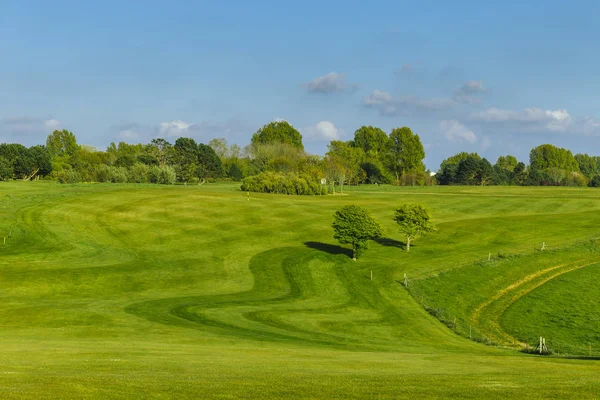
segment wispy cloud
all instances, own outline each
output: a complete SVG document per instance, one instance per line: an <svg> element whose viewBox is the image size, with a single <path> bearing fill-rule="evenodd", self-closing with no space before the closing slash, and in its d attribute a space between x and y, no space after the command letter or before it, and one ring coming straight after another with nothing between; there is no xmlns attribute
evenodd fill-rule
<svg viewBox="0 0 600 400"><path fill-rule="evenodd" d="M46 137L54 130L62 128L62 122L54 118L22 117L0 117L0 142L17 142L28 145L45 143Z"/></svg>
<svg viewBox="0 0 600 400"><path fill-rule="evenodd" d="M565 132L573 128L571 116L566 109L550 110L546 110L539 108L527 108L522 111L518 111L495 108L489 108L482 111L472 113L470 119L476 122L501 126L514 129L523 132Z"/></svg>
<svg viewBox="0 0 600 400"><path fill-rule="evenodd" d="M486 93L487 89L484 85L483 81L468 81L461 86L455 93L455 97L454 98L457 102L465 104L470 104L474 105L479 104L481 100L478 96Z"/></svg>
<svg viewBox="0 0 600 400"><path fill-rule="evenodd" d="M315 78L309 82L303 85L309 93L317 93L324 94L341 93L345 92L349 93L353 92L358 88L358 84L347 84L344 75L334 72L329 73Z"/></svg>
<svg viewBox="0 0 600 400"><path fill-rule="evenodd" d="M411 112L429 112L442 111L451 109L457 105L456 100L445 98L423 99L415 97L409 97L395 98L388 92L378 90L374 90L370 95L366 96L363 100L363 105L367 107L377 109L381 115L390 116L402 115Z"/></svg>

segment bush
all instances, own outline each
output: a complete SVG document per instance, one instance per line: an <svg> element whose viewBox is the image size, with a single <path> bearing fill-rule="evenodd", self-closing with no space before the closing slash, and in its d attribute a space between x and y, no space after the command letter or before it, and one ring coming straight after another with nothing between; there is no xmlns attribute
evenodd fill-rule
<svg viewBox="0 0 600 400"><path fill-rule="evenodd" d="M81 176L77 171L69 169L65 170L63 170L57 173L57 178L60 184L69 184L78 183L82 181L82 177Z"/></svg>
<svg viewBox="0 0 600 400"><path fill-rule="evenodd" d="M109 181L113 183L127 183L128 179L128 170L124 167L116 167L112 166L114 167L109 167Z"/></svg>
<svg viewBox="0 0 600 400"><path fill-rule="evenodd" d="M133 183L147 183L149 180L149 174L150 166L138 162L129 168L128 175L128 182Z"/></svg>
<svg viewBox="0 0 600 400"><path fill-rule="evenodd" d="M588 186L588 180L582 173L578 172L572 172L570 173L569 173L565 180L565 182L566 186L570 186L583 187Z"/></svg>
<svg viewBox="0 0 600 400"><path fill-rule="evenodd" d="M327 194L327 188L319 183L316 178L306 175L287 174L276 172L263 172L261 174L245 178L241 187L242 191L247 191L267 193L274 193L292 195L323 195Z"/></svg>
<svg viewBox="0 0 600 400"><path fill-rule="evenodd" d="M176 181L176 172L172 167L168 166L156 166L156 165L149 168L148 173L148 178L150 183L163 184L174 184Z"/></svg>
<svg viewBox="0 0 600 400"><path fill-rule="evenodd" d="M600 175L596 175L590 180L589 185L591 187L600 187Z"/></svg>
<svg viewBox="0 0 600 400"><path fill-rule="evenodd" d="M95 166L95 167L93 171L93 180L96 182L100 182L102 183L111 181L110 169L107 165L103 164L102 164Z"/></svg>

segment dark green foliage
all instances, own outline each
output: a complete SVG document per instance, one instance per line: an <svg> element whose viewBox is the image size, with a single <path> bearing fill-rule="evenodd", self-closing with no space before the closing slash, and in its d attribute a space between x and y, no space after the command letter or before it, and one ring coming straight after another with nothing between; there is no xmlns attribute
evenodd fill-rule
<svg viewBox="0 0 600 400"><path fill-rule="evenodd" d="M263 172L261 174L245 178L240 190L253 192L272 193L291 195L323 195L327 194L327 190L325 186L320 184L315 178L304 174L300 175L293 174L287 174L275 172Z"/></svg>
<svg viewBox="0 0 600 400"><path fill-rule="evenodd" d="M368 241L382 237L382 230L379 224L371 215L368 211L361 207L356 205L345 206L334 214L334 220L332 226L334 230L334 238L343 244L351 244L353 253L354 260L368 248Z"/></svg>
<svg viewBox="0 0 600 400"><path fill-rule="evenodd" d="M591 187L600 187L600 175L596 175L590 180L589 185Z"/></svg>
<svg viewBox="0 0 600 400"><path fill-rule="evenodd" d="M390 183L392 179L388 176L385 168L381 161L377 159L370 158L364 162L360 165L366 176L366 182L373 184L385 184Z"/></svg>
<svg viewBox="0 0 600 400"><path fill-rule="evenodd" d="M119 156L116 160L114 164L114 166L119 167L123 167L128 168L134 165L137 161L135 156L130 154L124 154L126 155Z"/></svg>
<svg viewBox="0 0 600 400"><path fill-rule="evenodd" d="M5 181L9 180L12 178L13 174L13 170L11 165L5 158L1 157L0 158L0 180Z"/></svg>
<svg viewBox="0 0 600 400"><path fill-rule="evenodd" d="M240 168L237 163L232 163L229 168L228 175L232 180L237 181L241 181L243 178L243 172Z"/></svg>
<svg viewBox="0 0 600 400"><path fill-rule="evenodd" d="M217 178L222 176L222 166L221 161L212 148L204 144L197 144L194 139L188 138L178 138L173 146L175 157L175 163L179 180L183 182L189 182L198 178L202 179Z"/></svg>
<svg viewBox="0 0 600 400"><path fill-rule="evenodd" d="M480 156L476 153L470 153L462 152L446 159L442 162L436 178L439 184L444 185L452 185L457 184L458 180L458 172L459 164L464 160L468 158L472 158L480 160Z"/></svg>
<svg viewBox="0 0 600 400"><path fill-rule="evenodd" d="M219 157L216 153L210 146L200 143L198 146L198 173L199 177L203 179L212 178L220 178L223 174L222 167L222 163Z"/></svg>
<svg viewBox="0 0 600 400"><path fill-rule="evenodd" d="M276 121L265 125L252 135L251 144L272 144L283 143L288 144L298 149L304 150L301 133L286 121Z"/></svg>
<svg viewBox="0 0 600 400"><path fill-rule="evenodd" d="M460 162L457 169L456 175L456 179L455 183L462 185L478 185L479 183L480 163L481 159L477 156L469 155Z"/></svg>

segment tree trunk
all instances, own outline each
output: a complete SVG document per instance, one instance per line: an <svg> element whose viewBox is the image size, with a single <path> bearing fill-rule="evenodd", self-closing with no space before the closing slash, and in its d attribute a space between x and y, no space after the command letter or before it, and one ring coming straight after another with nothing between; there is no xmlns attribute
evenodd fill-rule
<svg viewBox="0 0 600 400"><path fill-rule="evenodd" d="M411 238L407 236L407 242L406 251L409 252L410 250L410 248Z"/></svg>
<svg viewBox="0 0 600 400"><path fill-rule="evenodd" d="M356 244L354 243L352 243L352 260L355 261L356 261Z"/></svg>

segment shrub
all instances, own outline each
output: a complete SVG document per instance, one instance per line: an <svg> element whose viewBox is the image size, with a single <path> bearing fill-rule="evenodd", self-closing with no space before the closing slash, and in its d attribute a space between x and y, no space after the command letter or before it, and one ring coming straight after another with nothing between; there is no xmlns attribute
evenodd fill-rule
<svg viewBox="0 0 600 400"><path fill-rule="evenodd" d="M327 188L319 183L316 179L308 175L298 175L291 173L287 174L276 172L263 172L263 173L245 178L241 187L242 191L247 191L267 193L274 193L292 195L323 195L327 194Z"/></svg>
<svg viewBox="0 0 600 400"><path fill-rule="evenodd" d="M159 184L174 184L176 180L176 172L172 167L168 166L155 166L150 167L148 171L148 176L149 182Z"/></svg>
<svg viewBox="0 0 600 400"><path fill-rule="evenodd" d="M124 167L116 167L112 166L114 167L109 167L109 176L110 182L115 183L127 183L128 179L128 170Z"/></svg>
<svg viewBox="0 0 600 400"><path fill-rule="evenodd" d="M588 185L588 180L582 173L578 172L570 172L566 178L565 183L567 186L571 186L584 187Z"/></svg>
<svg viewBox="0 0 600 400"><path fill-rule="evenodd" d="M148 165L138 162L129 168L128 175L128 182L133 183L147 183L149 180L149 172L150 168Z"/></svg>
<svg viewBox="0 0 600 400"><path fill-rule="evenodd" d="M77 171L69 169L65 170L63 170L57 173L57 178L60 184L69 184L78 183L82 181L82 177L81 176Z"/></svg>
<svg viewBox="0 0 600 400"><path fill-rule="evenodd" d="M103 183L112 181L109 179L111 178L110 173L110 169L107 165L103 164L95 166L95 167L93 171L93 179L95 182L99 182Z"/></svg>
<svg viewBox="0 0 600 400"><path fill-rule="evenodd" d="M600 175L596 175L590 180L589 185L591 187L600 187Z"/></svg>

